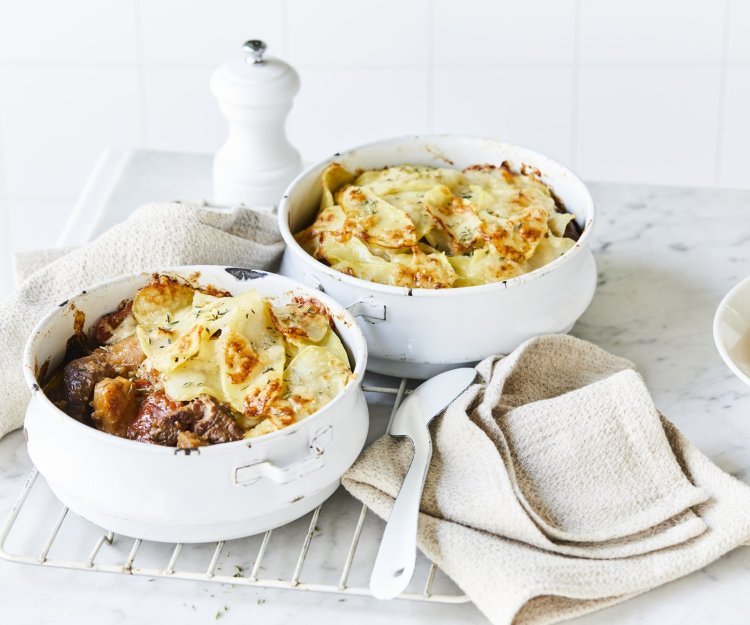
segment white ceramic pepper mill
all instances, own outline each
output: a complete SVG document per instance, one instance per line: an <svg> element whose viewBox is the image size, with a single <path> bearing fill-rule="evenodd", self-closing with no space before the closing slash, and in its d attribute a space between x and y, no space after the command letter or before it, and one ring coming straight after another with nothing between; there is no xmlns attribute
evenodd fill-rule
<svg viewBox="0 0 750 625"><path fill-rule="evenodd" d="M272 57L263 58L267 45L259 40L249 40L243 46L245 55L230 59L216 69L211 78L211 91L218 100L220 109L228 120L229 136L226 142L215 155L213 166L214 203L227 205L242 204L256 208L266 208L270 210L277 205L287 185L302 169L300 154L287 140L284 123L292 105L292 101L299 88L299 76L289 64Z"/></svg>

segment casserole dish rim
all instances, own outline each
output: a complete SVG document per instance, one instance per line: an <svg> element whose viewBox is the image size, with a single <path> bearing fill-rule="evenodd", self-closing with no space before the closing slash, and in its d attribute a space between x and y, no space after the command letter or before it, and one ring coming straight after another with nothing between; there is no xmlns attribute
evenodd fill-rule
<svg viewBox="0 0 750 625"><path fill-rule="evenodd" d="M518 145L479 135L429 134L403 135L361 144L321 160L306 168L287 186L278 208L279 229L287 249L302 258L305 263L333 279L359 288L387 294L420 297L438 297L448 295L478 295L492 290L518 287L543 277L578 254L590 236L596 220L596 207L588 186L569 168L552 158L534 150ZM293 189L314 171L322 171L324 167L360 151L380 147L398 146L413 141L428 142L432 140L439 141L452 140L460 143L489 142L501 149L521 150L532 160L545 161L558 168L578 185L589 208L590 213L585 219L580 237L571 248L551 262L534 270L509 279L477 285L436 289L390 285L358 278L339 271L314 258L297 242L289 224L290 195ZM440 148L436 148L435 157L449 162L448 158L441 154ZM399 166L395 163L382 166ZM406 165L414 163L400 163Z"/></svg>
<svg viewBox="0 0 750 625"><path fill-rule="evenodd" d="M66 419L84 435L115 444L128 446L135 450L146 450L150 453L169 455L194 452L194 449L183 450L179 448L147 443L110 434L76 420L55 405L44 391L36 373L37 361L34 346L49 323L66 308L80 297L92 295L99 289L127 282L139 278L147 278L155 273L161 275L175 275L187 281L185 274L200 271L236 268L228 265L177 265L154 271L143 271L124 274L89 287L68 298L63 305L57 305L41 318L31 332L25 344L22 362L24 379L34 399L39 396L45 407L53 410L56 417ZM332 315L354 331L354 340L350 346L355 363L351 379L344 389L329 402L311 415L283 429L253 438L208 445L198 448L199 455L220 453L224 450L234 450L292 435L301 429L309 427L320 415L340 402L344 396L361 387L364 377L368 356L367 344L361 329L350 312L326 294L286 276L265 270L251 269L256 272L271 276L286 283L283 293L301 288L308 296L320 299ZM239 283L244 280L235 278ZM120 302L114 302L114 308Z"/></svg>

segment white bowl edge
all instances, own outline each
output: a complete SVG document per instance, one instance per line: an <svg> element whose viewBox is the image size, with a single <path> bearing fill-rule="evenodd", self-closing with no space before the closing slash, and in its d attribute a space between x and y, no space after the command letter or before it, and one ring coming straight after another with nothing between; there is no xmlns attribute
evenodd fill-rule
<svg viewBox="0 0 750 625"><path fill-rule="evenodd" d="M724 296L716 310L713 323L713 335L718 352L725 363L734 374L746 384L750 386L750 276L737 284ZM746 361L743 368L733 353L738 347L746 350ZM730 345L730 339L734 337L734 342ZM741 310L737 309L738 304L742 306Z"/></svg>

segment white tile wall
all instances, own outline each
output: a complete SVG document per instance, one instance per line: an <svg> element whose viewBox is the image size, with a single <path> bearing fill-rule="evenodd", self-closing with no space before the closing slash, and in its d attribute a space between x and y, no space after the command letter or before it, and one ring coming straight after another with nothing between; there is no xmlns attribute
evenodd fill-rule
<svg viewBox="0 0 750 625"><path fill-rule="evenodd" d="M360 69L322 69L300 67L300 78L303 85L289 119L288 130L290 140L308 160L319 159L351 146L394 135L427 132L429 128L429 81L427 73L419 69L401 68L370 68L364 79Z"/></svg>
<svg viewBox="0 0 750 625"><path fill-rule="evenodd" d="M213 67L203 67L145 66L143 73L143 82L145 147L192 152L213 152L217 150L227 132L226 120L221 114L211 93L207 88L196 88L196 85L207 86Z"/></svg>
<svg viewBox="0 0 750 625"><path fill-rule="evenodd" d="M501 0L489 2L485 0L434 0L433 17L433 60L437 67L501 65L506 66L522 65L571 66L575 61L576 39L576 0Z"/></svg>
<svg viewBox="0 0 750 625"><path fill-rule="evenodd" d="M286 33L285 18L285 2L276 0L144 0L137 2L130 1L138 8L140 29L140 54L146 67L152 64L213 67L237 50L238 45L250 38L261 37L279 54L279 50L284 50Z"/></svg>
<svg viewBox="0 0 750 625"><path fill-rule="evenodd" d="M685 184L697 186L711 186L715 179L714 165L716 156L720 75L720 68L665 67L610 68L584 68L580 70L578 118L578 166L592 179L606 179L624 182L635 180L657 184Z"/></svg>
<svg viewBox="0 0 750 625"><path fill-rule="evenodd" d="M720 182L723 186L736 187L750 187L750 66L729 67L727 78L727 91L723 110L724 122L722 148L720 156L721 169Z"/></svg>
<svg viewBox="0 0 750 625"><path fill-rule="evenodd" d="M37 64L61 67L74 65L103 66L136 63L137 16L135 3L131 0L64 0L25 0L20 2L0 2L0 60L5 64Z"/></svg>
<svg viewBox="0 0 750 625"><path fill-rule="evenodd" d="M2 154L0 151L0 293L4 294L9 292L11 287L11 257L12 249L11 244L10 221L10 211L6 200L3 160ZM2 134L0 134L0 142L2 139Z"/></svg>
<svg viewBox="0 0 750 625"><path fill-rule="evenodd" d="M102 148L110 145L191 151L213 151L224 139L225 127L207 87L211 69L252 36L266 39L271 52L290 60L301 71L302 87L289 121L289 135L308 161L353 144L395 134L434 131L492 135L533 147L566 162L588 179L750 188L750 17L750 0L359 0L107 0L27 0L0 4L0 286L9 278L10 250L52 245L61 224Z"/></svg>
<svg viewBox="0 0 750 625"><path fill-rule="evenodd" d="M429 57L429 0L372 0L368 2L353 2L349 0L288 0L288 19L289 59L294 64L333 67L427 66Z"/></svg>
<svg viewBox="0 0 750 625"><path fill-rule="evenodd" d="M538 67L520 68L441 68L434 71L434 130L441 133L485 135L501 137L509 142L523 144L570 164L572 155L571 124L573 105L573 69L569 67L551 68Z"/></svg>
<svg viewBox="0 0 750 625"><path fill-rule="evenodd" d="M5 166L6 190L10 198L68 198L75 197L102 148L109 144L139 145L143 139L137 69L129 67L72 67L63 69L43 66L0 68L0 105Z"/></svg>
<svg viewBox="0 0 750 625"><path fill-rule="evenodd" d="M17 251L25 251L37 249L39 239L54 241L62 230L69 214L73 207L73 202L66 200L8 200L9 228L13 235L13 248Z"/></svg>
<svg viewBox="0 0 750 625"><path fill-rule="evenodd" d="M723 2L714 0L581 0L580 29L580 60L583 64L601 66L674 64L679 65L720 62L722 58L725 8Z"/></svg>
<svg viewBox="0 0 750 625"><path fill-rule="evenodd" d="M750 2L747 0L730 0L728 7L728 60L731 62L750 63Z"/></svg>

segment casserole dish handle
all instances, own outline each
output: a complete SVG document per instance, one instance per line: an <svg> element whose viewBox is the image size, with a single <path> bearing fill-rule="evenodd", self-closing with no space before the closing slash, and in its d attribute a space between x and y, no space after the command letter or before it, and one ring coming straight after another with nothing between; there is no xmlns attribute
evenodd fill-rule
<svg viewBox="0 0 750 625"><path fill-rule="evenodd" d="M354 317L361 317L371 322L385 321L387 317L385 305L372 298L368 298L364 300L359 300L345 307Z"/></svg>
<svg viewBox="0 0 750 625"><path fill-rule="evenodd" d="M380 302L371 297L364 300L358 300L345 307L354 317L361 317L372 323L387 320L386 306ZM325 293L325 288L318 278L311 274L304 272L302 280L306 285Z"/></svg>
<svg viewBox="0 0 750 625"><path fill-rule="evenodd" d="M280 467L269 461L262 461L257 463L236 468L234 472L234 480L237 485L248 485L256 482L263 477L280 484L287 484L309 473L321 468L324 464L324 460L322 456L309 456L309 457L297 462L284 467Z"/></svg>
<svg viewBox="0 0 750 625"><path fill-rule="evenodd" d="M316 432L312 438L309 446L311 453L301 460L282 467L268 460L261 461L235 468L233 474L234 482L239 485L247 485L255 483L261 478L265 478L280 484L287 484L307 474L322 468L325 464L324 457L325 448L332 438L332 427L328 426Z"/></svg>

